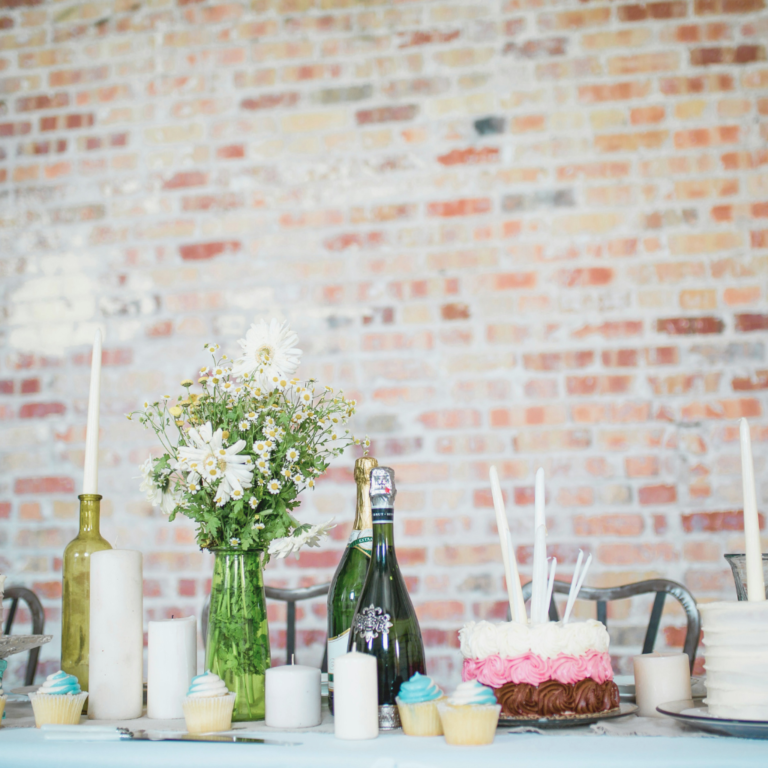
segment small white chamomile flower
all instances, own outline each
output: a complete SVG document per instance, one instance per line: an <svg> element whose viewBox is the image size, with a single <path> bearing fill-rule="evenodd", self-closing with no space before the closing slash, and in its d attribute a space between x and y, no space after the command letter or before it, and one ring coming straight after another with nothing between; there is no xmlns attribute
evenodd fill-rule
<svg viewBox="0 0 768 768"><path fill-rule="evenodd" d="M267 488L270 493L274 495L278 493L282 487L280 482L274 478L267 484Z"/></svg>

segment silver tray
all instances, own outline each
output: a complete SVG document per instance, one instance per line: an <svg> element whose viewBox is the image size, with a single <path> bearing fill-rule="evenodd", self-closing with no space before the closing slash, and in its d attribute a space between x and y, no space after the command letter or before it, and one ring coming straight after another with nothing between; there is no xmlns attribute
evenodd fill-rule
<svg viewBox="0 0 768 768"><path fill-rule="evenodd" d="M622 717L633 714L638 710L637 704L622 702L618 708L609 711L580 715L565 715L550 717L528 717L518 718L506 715L500 715L498 727L534 727L540 729L557 729L587 725L600 721Z"/></svg>
<svg viewBox="0 0 768 768"><path fill-rule="evenodd" d="M729 719L713 717L709 714L707 705L701 700L682 700L658 705L657 711L678 721L703 731L721 735L753 739L768 739L768 721L756 721Z"/></svg>
<svg viewBox="0 0 768 768"><path fill-rule="evenodd" d="M4 659L12 655L30 650L43 645L51 641L53 636L51 635L2 635L0 638L0 659Z"/></svg>

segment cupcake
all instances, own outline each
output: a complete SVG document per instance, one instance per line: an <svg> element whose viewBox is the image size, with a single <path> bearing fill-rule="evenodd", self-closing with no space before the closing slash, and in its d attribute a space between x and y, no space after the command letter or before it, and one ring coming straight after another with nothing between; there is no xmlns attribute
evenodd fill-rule
<svg viewBox="0 0 768 768"><path fill-rule="evenodd" d="M36 725L39 729L42 725L51 724L75 725L79 724L83 706L88 696L88 692L82 692L77 678L60 671L47 677L44 683L37 692L29 694L35 717Z"/></svg>
<svg viewBox="0 0 768 768"><path fill-rule="evenodd" d="M182 704L187 727L189 733L198 733L217 732L230 730L233 710L236 694L229 692L225 684L218 675L208 672L203 675L194 677L187 694L182 700Z"/></svg>
<svg viewBox="0 0 768 768"><path fill-rule="evenodd" d="M444 734L436 703L444 698L442 690L428 677L416 672L409 681L403 683L396 698L399 713L403 729L406 735L413 736L438 736Z"/></svg>
<svg viewBox="0 0 768 768"><path fill-rule="evenodd" d="M493 742L501 708L497 703L493 690L480 684L476 680L460 683L456 690L445 702L441 702L437 705L442 722L446 742L453 745L480 745L489 744Z"/></svg>

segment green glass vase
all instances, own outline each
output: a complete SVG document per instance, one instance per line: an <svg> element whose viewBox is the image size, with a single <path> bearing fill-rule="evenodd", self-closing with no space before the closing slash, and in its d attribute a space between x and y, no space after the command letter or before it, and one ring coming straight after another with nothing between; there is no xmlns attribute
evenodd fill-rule
<svg viewBox="0 0 768 768"><path fill-rule="evenodd" d="M206 649L205 669L219 676L226 683L228 690L237 694L232 720L237 721L263 720L265 716L265 672L270 666L270 650L263 576L263 553L259 551L242 551L231 549L214 550L215 559L211 590Z"/></svg>
<svg viewBox="0 0 768 768"><path fill-rule="evenodd" d="M83 691L89 691L89 627L90 605L90 555L94 552L111 549L111 545L100 535L100 502L103 496L96 494L83 494L78 497L80 501L80 526L78 535L65 547L63 561L62 631L61 670L76 677Z"/></svg>

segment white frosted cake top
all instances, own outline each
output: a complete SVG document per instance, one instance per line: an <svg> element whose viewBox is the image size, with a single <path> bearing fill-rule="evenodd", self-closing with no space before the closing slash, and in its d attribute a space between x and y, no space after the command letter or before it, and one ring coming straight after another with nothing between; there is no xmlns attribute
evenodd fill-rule
<svg viewBox="0 0 768 768"><path fill-rule="evenodd" d="M553 658L560 654L580 656L591 650L603 653L608 652L609 638L605 625L592 619L581 622L571 622L564 625L558 621L534 625L511 622L495 624L487 621L469 622L459 632L462 653L464 657L482 659L495 655L505 658L514 658L530 651L543 658Z"/></svg>

